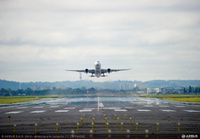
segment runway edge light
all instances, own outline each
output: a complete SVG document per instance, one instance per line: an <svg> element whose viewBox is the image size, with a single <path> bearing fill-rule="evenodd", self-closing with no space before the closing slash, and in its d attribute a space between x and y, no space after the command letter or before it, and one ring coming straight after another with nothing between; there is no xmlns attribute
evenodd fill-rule
<svg viewBox="0 0 200 139"><path fill-rule="evenodd" d="M16 133L16 124L14 124L14 133Z"/></svg>
<svg viewBox="0 0 200 139"><path fill-rule="evenodd" d="M107 132L108 130L109 123L107 121L106 126Z"/></svg>
<svg viewBox="0 0 200 139"><path fill-rule="evenodd" d="M137 121L136 123L136 131L138 131L138 127L139 123Z"/></svg>
<svg viewBox="0 0 200 139"><path fill-rule="evenodd" d="M58 132L59 128L58 126L60 125L57 123L56 124L56 132Z"/></svg>
<svg viewBox="0 0 200 139"><path fill-rule="evenodd" d="M121 122L121 131L123 131L124 124L125 123Z"/></svg>
<svg viewBox="0 0 200 139"><path fill-rule="evenodd" d="M79 131L79 122L77 122L77 131Z"/></svg>
<svg viewBox="0 0 200 139"><path fill-rule="evenodd" d="M130 116L129 121L130 119L129 123L131 126L131 122L132 118Z"/></svg>
<svg viewBox="0 0 200 139"><path fill-rule="evenodd" d="M92 131L94 131L94 123L93 122L91 123L92 127Z"/></svg>
<svg viewBox="0 0 200 139"><path fill-rule="evenodd" d="M130 129L127 129L126 132L128 134L130 134Z"/></svg>
<svg viewBox="0 0 200 139"><path fill-rule="evenodd" d="M38 124L36 122L35 124L35 133L37 133L37 128Z"/></svg>
<svg viewBox="0 0 200 139"><path fill-rule="evenodd" d="M10 122L10 120L11 116L8 116L8 122Z"/></svg>
<svg viewBox="0 0 200 139"><path fill-rule="evenodd" d="M178 131L180 131L180 125L182 124L178 123L177 122L178 126Z"/></svg>
<svg viewBox="0 0 200 139"><path fill-rule="evenodd" d="M158 122L156 123L157 127L157 131L159 131L159 123Z"/></svg>

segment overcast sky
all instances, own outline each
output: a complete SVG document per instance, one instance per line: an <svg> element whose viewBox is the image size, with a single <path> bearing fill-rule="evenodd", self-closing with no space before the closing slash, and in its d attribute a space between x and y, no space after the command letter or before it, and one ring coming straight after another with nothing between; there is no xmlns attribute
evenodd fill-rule
<svg viewBox="0 0 200 139"><path fill-rule="evenodd" d="M169 0L165 1L157 0L62 0L57 1L53 0L0 0L0 79L19 81L23 82L36 81L52 81L79 80L79 73L68 72L64 69L93 69L95 61L99 60L103 68L132 68L132 70L112 73L106 78L92 78L85 74L81 74L84 80L102 81L125 80L134 80L145 81L157 79L162 79L166 80L175 79L200 79L200 0Z"/></svg>

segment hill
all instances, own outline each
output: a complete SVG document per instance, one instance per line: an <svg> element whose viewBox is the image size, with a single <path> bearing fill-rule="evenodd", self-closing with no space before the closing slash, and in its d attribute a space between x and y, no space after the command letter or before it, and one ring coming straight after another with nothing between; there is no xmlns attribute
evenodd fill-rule
<svg viewBox="0 0 200 139"><path fill-rule="evenodd" d="M135 87L135 85L141 88L178 88L191 86L194 87L200 86L200 80L153 80L144 82L138 81L121 81L103 82L94 82L90 80L81 80L79 81L67 81L47 82L22 82L21 85L21 89L25 89L35 87L41 87L54 88L52 87L60 88L64 87L65 88L81 88L83 87L88 88L95 87L93 88L108 89L118 89L116 90L123 89L131 89ZM9 88L13 90L18 90L20 87L20 82L3 80L0 79L0 88Z"/></svg>

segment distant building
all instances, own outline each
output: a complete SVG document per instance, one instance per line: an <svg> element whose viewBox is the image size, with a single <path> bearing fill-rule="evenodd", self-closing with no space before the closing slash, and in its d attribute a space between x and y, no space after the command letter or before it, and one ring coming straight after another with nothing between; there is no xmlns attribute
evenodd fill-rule
<svg viewBox="0 0 200 139"><path fill-rule="evenodd" d="M63 85L59 86L58 85L58 89L65 90L67 87Z"/></svg>
<svg viewBox="0 0 200 139"><path fill-rule="evenodd" d="M38 86L34 86L30 88L34 91L39 90L40 90L40 87Z"/></svg>
<svg viewBox="0 0 200 139"><path fill-rule="evenodd" d="M40 86L42 87L38 86L34 86L30 88L34 91L41 90L49 90L51 88L46 86Z"/></svg>
<svg viewBox="0 0 200 139"><path fill-rule="evenodd" d="M130 83L122 83L119 85L119 89L122 90L132 90L134 86L134 84Z"/></svg>
<svg viewBox="0 0 200 139"><path fill-rule="evenodd" d="M147 88L146 84L142 83L136 83L138 84L134 84L134 88L139 87L137 88L142 89Z"/></svg>
<svg viewBox="0 0 200 139"><path fill-rule="evenodd" d="M156 93L160 92L160 88L147 88L147 93L151 93L155 92Z"/></svg>
<svg viewBox="0 0 200 139"><path fill-rule="evenodd" d="M146 88L146 84L140 83L135 84L137 83L133 84L134 83L122 83L119 85L119 89L122 90L131 90L135 88L143 89Z"/></svg>

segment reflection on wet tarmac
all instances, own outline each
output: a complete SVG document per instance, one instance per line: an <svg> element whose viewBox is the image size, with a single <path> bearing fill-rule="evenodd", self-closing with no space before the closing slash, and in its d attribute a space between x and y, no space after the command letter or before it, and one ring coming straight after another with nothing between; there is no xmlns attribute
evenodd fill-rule
<svg viewBox="0 0 200 139"><path fill-rule="evenodd" d="M35 106L35 108L43 108L43 106L47 105L51 105L52 108L57 107L59 107L59 105L86 105L97 104L98 97L88 97L85 96L81 97L72 97L54 98L47 98L39 100L34 101L30 101L22 103L16 104L12 104L0 105L0 108L4 107L8 107L19 106L19 110L20 108L22 109L27 107L25 106ZM166 100L154 98L136 97L100 97L100 100L101 104L106 105L114 105L118 104L131 105L142 105L148 107L153 107L153 105L159 105L159 107L169 107L169 105L175 105L178 107L183 107L186 105L198 105L200 104L186 103L176 103L169 100ZM69 109L71 108L67 108L65 109Z"/></svg>

